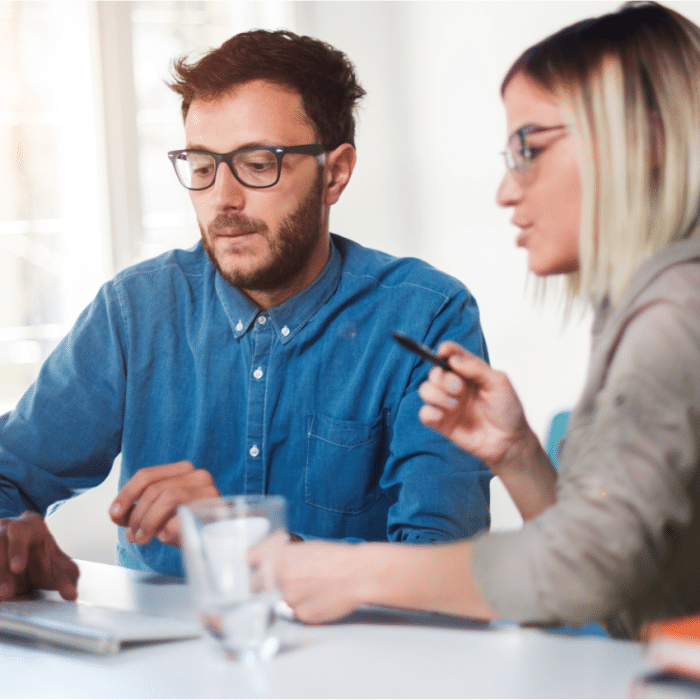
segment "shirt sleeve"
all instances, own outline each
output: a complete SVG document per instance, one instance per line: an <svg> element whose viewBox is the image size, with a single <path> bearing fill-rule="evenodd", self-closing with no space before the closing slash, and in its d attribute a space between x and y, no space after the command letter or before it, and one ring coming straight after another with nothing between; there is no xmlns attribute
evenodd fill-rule
<svg viewBox="0 0 700 700"><path fill-rule="evenodd" d="M523 622L578 623L609 618L630 604L642 610L653 586L658 588L674 545L674 534L694 517L689 488L696 475L700 450L697 420L700 413L700 335L696 319L700 317L700 305L697 298L676 303L658 301L639 309L625 325L611 351L606 379L597 393L584 399L572 416L563 454L556 503L537 518L526 523L520 531L489 534L474 540L473 565L478 587L491 606L505 618Z"/></svg>
<svg viewBox="0 0 700 700"><path fill-rule="evenodd" d="M489 526L489 485L492 475L484 463L460 449L439 433L423 425L417 416L423 403L418 394L419 385L425 381L431 366L426 362L417 360L394 421L389 453L380 484L395 499L388 512L387 537L389 541L416 543L440 542L467 537ZM488 360L486 345L482 332L476 302L466 289L462 288L445 301L422 342L435 348L444 340L454 340L474 354Z"/></svg>
<svg viewBox="0 0 700 700"><path fill-rule="evenodd" d="M26 509L45 514L55 504L100 483L107 477L114 459L119 454L124 401L125 372L123 326L118 302L110 285L105 285L92 303L81 315L72 329L45 362L37 378L12 411L0 417L0 517L14 517Z"/></svg>

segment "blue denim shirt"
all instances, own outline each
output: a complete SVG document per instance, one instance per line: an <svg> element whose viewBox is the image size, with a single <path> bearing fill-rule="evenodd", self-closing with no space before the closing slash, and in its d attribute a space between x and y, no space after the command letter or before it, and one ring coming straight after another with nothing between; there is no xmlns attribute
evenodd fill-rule
<svg viewBox="0 0 700 700"><path fill-rule="evenodd" d="M13 411L0 417L0 517L14 516L26 509L49 513L53 505L103 481L121 451L120 489L140 468L185 460L211 473L220 492L227 494L258 493L282 494L288 499L288 529L306 538L435 542L468 536L489 525L487 467L418 421L418 387L431 368L394 343L389 332L397 329L433 347L442 339L454 339L479 356L487 357L476 304L463 284L416 259L397 259L333 235L330 259L316 282L286 302L264 312L217 274L200 243L190 250L175 250L122 272L104 286L42 368L40 374ZM126 565L182 576L180 549L154 541L145 546L128 543L120 527L119 560Z"/></svg>

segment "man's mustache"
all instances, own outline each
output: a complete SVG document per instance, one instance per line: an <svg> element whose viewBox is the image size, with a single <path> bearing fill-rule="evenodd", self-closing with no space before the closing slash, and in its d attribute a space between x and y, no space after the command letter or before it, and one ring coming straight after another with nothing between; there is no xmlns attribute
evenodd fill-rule
<svg viewBox="0 0 700 700"><path fill-rule="evenodd" d="M208 232L210 236L215 236L225 232L233 228L236 234L263 233L267 233L267 225L262 221L251 220L244 216L239 214L219 214L208 227Z"/></svg>

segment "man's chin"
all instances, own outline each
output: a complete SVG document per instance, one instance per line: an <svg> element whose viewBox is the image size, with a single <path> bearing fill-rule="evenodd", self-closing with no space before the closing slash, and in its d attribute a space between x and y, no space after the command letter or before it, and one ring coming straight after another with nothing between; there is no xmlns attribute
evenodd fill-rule
<svg viewBox="0 0 700 700"><path fill-rule="evenodd" d="M244 286L249 280L253 280L261 269L265 269L267 261L265 259L267 251L263 250L256 246L229 243L230 239L221 237L215 240L213 244L205 244L205 249L213 265L224 279L235 286Z"/></svg>
<svg viewBox="0 0 700 700"><path fill-rule="evenodd" d="M253 265L243 265L239 263L237 264L220 264L215 266L223 279L231 285L243 289L256 288L261 275L264 271Z"/></svg>

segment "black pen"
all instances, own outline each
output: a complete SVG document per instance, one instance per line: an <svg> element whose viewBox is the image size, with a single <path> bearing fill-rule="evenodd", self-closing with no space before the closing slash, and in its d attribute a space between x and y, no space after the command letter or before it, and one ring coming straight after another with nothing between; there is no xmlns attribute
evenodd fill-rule
<svg viewBox="0 0 700 700"><path fill-rule="evenodd" d="M417 342L404 334L397 332L392 332L392 336L403 348L436 365L447 371L453 371L449 364L447 358L441 357L431 351L428 347Z"/></svg>

